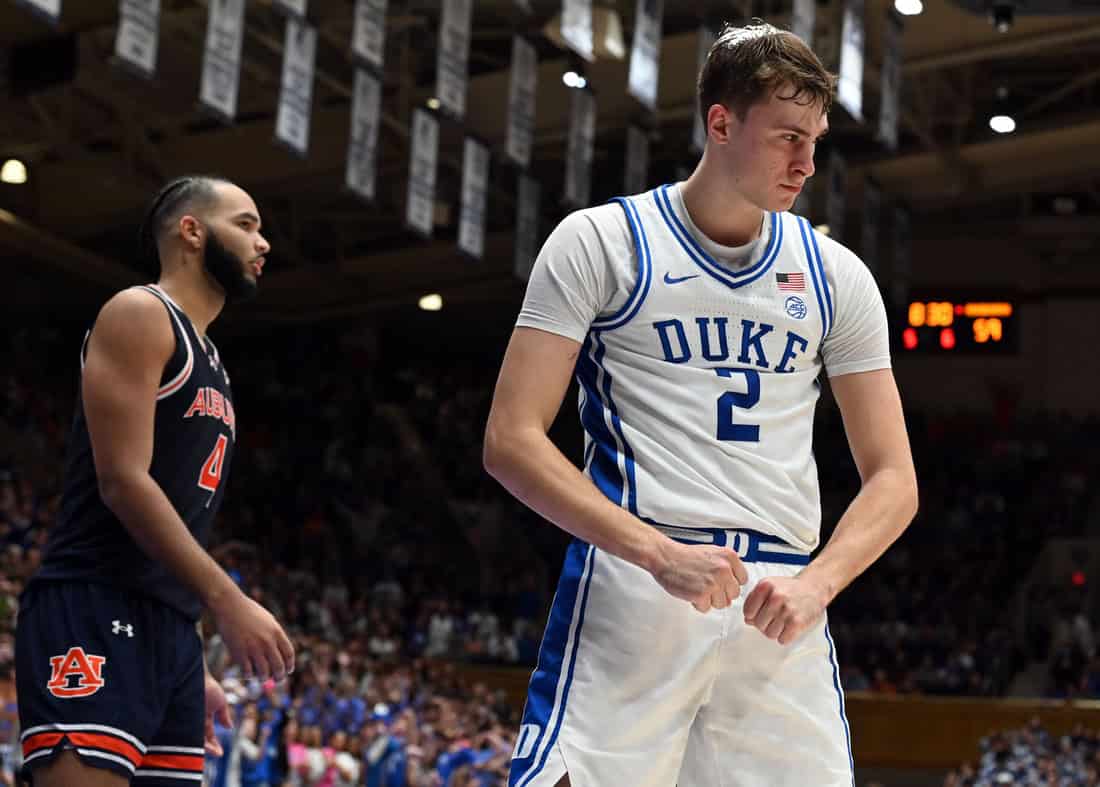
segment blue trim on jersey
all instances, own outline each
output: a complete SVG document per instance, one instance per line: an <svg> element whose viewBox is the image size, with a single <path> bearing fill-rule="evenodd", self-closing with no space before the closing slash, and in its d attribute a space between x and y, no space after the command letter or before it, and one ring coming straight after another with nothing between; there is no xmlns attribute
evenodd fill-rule
<svg viewBox="0 0 1100 787"><path fill-rule="evenodd" d="M771 231L768 244L759 260L742 271L730 271L707 253L677 218L667 195L670 185L665 185L654 191L654 199L667 226L686 253L710 276L732 288L737 288L756 281L767 272L777 257L782 244L783 224L777 213L770 213Z"/></svg>
<svg viewBox="0 0 1100 787"><path fill-rule="evenodd" d="M829 657L833 672L833 682L839 701L839 710L845 734L853 787L855 787L854 766L854 760L852 751L849 724L846 715L844 695L839 678L839 669L835 653L834 644L826 622L825 629L825 634L829 647Z"/></svg>
<svg viewBox="0 0 1100 787"><path fill-rule="evenodd" d="M802 238L803 246L822 320L822 342L828 334L830 329L830 319L822 293L814 260L809 243L808 232L813 232L805 218L796 217Z"/></svg>
<svg viewBox="0 0 1100 787"><path fill-rule="evenodd" d="M835 321L835 313L822 258L816 239L815 231L811 229L809 236L813 247L815 259L829 313L829 330L825 332L827 335Z"/></svg>
<svg viewBox="0 0 1100 787"><path fill-rule="evenodd" d="M615 437L608 428L605 419L603 398L599 390L598 377L599 367L591 355L595 340L593 333L585 338L575 372L584 395L580 416L583 427L592 440L594 447L591 459L587 466L593 482L608 499L621 506L623 502L624 479L618 465L618 446Z"/></svg>
<svg viewBox="0 0 1100 787"><path fill-rule="evenodd" d="M537 661L529 686L527 701L521 724L538 724L539 732L528 757L512 760L508 785L512 787L527 785L542 770L559 734L566 709L575 667L594 566L595 549L579 539L574 539L569 546ZM574 632L572 649L566 653L578 595L581 599ZM560 703L555 703L559 681L565 678ZM553 730L547 730L556 705L558 713ZM562 671L567 654L570 662L563 677Z"/></svg>
<svg viewBox="0 0 1100 787"><path fill-rule="evenodd" d="M619 202L626 214L633 235L638 257L638 279L628 300L617 312L607 317L594 320L591 327L601 330L610 330L618 328L629 322L639 311L649 291L652 280L652 265L651 254L646 234L636 206L631 199L618 197L613 200Z"/></svg>
<svg viewBox="0 0 1100 787"><path fill-rule="evenodd" d="M586 336L576 368L576 375L585 395L581 416L582 425L596 444L590 463L586 465L595 484L609 500L637 515L636 466L634 454L625 437L622 423L612 396L612 375L603 363L606 347L598 331L592 331ZM623 454L625 478L618 461L620 450ZM611 428L609 431L605 418L605 410L611 414ZM601 372L603 377L602 391L599 381Z"/></svg>

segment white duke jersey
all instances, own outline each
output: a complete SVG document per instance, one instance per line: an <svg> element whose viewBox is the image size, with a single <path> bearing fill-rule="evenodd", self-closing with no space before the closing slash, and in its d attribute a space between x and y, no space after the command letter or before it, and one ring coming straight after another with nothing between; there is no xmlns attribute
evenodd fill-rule
<svg viewBox="0 0 1100 787"><path fill-rule="evenodd" d="M890 367L887 321L881 296L868 269L851 251L817 232L803 219L788 213L766 213L758 240L740 249L718 246L692 224L677 184L571 214L556 228L539 253L517 325L550 331L582 343L577 365L580 417L586 434L584 472L609 499L650 523L680 527L748 528L779 537L800 552L815 549L820 537L820 497L812 444L813 420L822 369L829 377Z"/></svg>

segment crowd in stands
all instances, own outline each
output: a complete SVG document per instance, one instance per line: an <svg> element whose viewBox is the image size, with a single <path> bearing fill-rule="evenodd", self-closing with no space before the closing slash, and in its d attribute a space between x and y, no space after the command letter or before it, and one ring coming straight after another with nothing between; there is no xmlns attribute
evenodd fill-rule
<svg viewBox="0 0 1100 787"><path fill-rule="evenodd" d="M1100 787L1100 732L1078 725L1070 735L1052 736L1042 725L1037 717L1022 729L998 732L981 740L981 755L977 764L969 763L949 773L944 782L944 787L998 787L1003 784L1018 787Z"/></svg>
<svg viewBox="0 0 1100 787"><path fill-rule="evenodd" d="M480 469L480 444L497 358L397 362L383 355L368 332L311 327L263 339L263 353L242 338L220 342L233 379L240 443L213 551L244 589L272 610L293 636L301 655L295 676L279 687L243 681L225 661L218 635L208 637L209 661L234 701L237 727L221 731L228 754L212 766L211 784L329 786L360 784L500 785L518 718L505 698L459 680L448 660L532 665L567 537L513 500ZM1100 497L1083 479L1095 476L1097 423L1039 414L998 419L973 413L910 414L909 427L921 485L921 514L901 540L829 609L845 689L895 693L998 695L1029 660L1046 659L1050 666L1050 696L1100 697L1100 669L1083 591L1051 590L1049 626L1022 636L1012 626L1011 605L1045 537L1096 534ZM10 661L14 609L25 578L33 571L56 507L74 394L79 333L64 327L7 332L0 384L0 683ZM819 411L816 446L827 535L859 485L838 415L828 407ZM554 434L570 456L580 456L580 431L567 413ZM12 729L0 714L0 743Z"/></svg>

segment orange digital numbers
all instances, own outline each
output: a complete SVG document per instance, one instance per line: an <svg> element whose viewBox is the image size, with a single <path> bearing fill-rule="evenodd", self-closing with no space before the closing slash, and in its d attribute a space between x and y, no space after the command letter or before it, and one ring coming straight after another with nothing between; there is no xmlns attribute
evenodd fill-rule
<svg viewBox="0 0 1100 787"><path fill-rule="evenodd" d="M1001 341L1003 328L1000 318L992 318L978 318L974 320L973 325L974 340L979 343L996 342Z"/></svg>

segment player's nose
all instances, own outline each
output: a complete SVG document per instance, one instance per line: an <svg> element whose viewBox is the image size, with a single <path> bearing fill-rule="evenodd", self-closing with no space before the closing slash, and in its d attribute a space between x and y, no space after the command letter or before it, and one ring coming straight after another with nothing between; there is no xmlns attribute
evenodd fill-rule
<svg viewBox="0 0 1100 787"><path fill-rule="evenodd" d="M262 256L267 255L270 251L271 247L269 243L263 235L258 235L257 238L256 249L258 256Z"/></svg>

